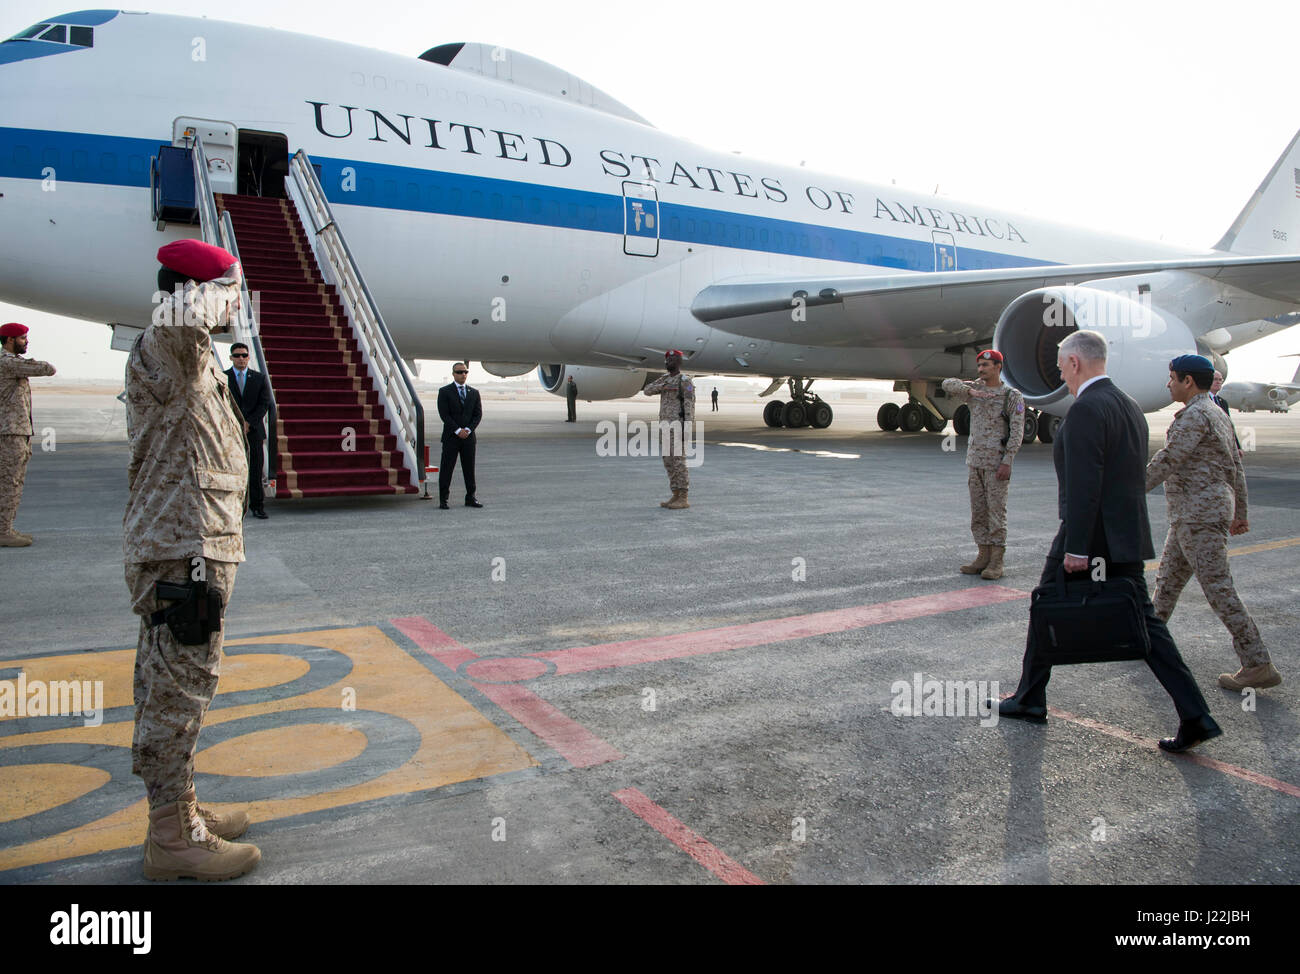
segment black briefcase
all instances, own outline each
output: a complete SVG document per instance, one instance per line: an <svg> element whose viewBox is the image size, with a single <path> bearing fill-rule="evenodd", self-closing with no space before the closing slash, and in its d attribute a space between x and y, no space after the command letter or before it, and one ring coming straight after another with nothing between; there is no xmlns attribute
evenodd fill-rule
<svg viewBox="0 0 1300 974"><path fill-rule="evenodd" d="M1032 593L1030 612L1038 659L1046 665L1056 665L1134 660L1146 660L1150 651L1150 642L1144 619L1142 588L1137 580L1125 577L1096 581L1089 579L1066 582L1063 567L1058 569L1056 581L1035 588Z"/></svg>

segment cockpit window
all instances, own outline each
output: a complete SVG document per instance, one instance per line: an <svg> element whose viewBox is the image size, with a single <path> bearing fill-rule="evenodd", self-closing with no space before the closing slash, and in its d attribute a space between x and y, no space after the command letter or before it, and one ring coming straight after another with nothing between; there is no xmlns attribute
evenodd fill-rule
<svg viewBox="0 0 1300 974"><path fill-rule="evenodd" d="M16 35L14 39L25 39L34 37L47 29L51 25L47 24L38 24Z"/></svg>
<svg viewBox="0 0 1300 974"><path fill-rule="evenodd" d="M93 28L82 26L72 26L70 29L70 43L77 46L86 47L93 47Z"/></svg>
<svg viewBox="0 0 1300 974"><path fill-rule="evenodd" d="M59 43L66 43L66 27L63 25L56 25L40 36L41 40L51 41Z"/></svg>
<svg viewBox="0 0 1300 974"><path fill-rule="evenodd" d="M34 26L12 37L9 41L24 40L35 40L88 48L93 46L94 28L89 26L71 26L63 24L42 23Z"/></svg>

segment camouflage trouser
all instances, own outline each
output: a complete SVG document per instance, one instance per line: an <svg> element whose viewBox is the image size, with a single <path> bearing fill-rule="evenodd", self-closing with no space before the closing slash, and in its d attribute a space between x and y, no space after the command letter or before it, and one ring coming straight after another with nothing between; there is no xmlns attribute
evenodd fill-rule
<svg viewBox="0 0 1300 974"><path fill-rule="evenodd" d="M689 489L689 478L682 438L683 425L679 422L666 423L661 430L661 453L664 466L667 472L671 491L684 491Z"/></svg>
<svg viewBox="0 0 1300 974"><path fill-rule="evenodd" d="M1209 603L1232 636L1234 648L1243 667L1254 667L1271 661L1252 618L1237 595L1227 561L1228 523L1208 524L1177 523L1171 525L1160 560L1153 602L1157 616L1166 621L1172 613L1181 592L1194 572Z"/></svg>
<svg viewBox="0 0 1300 974"><path fill-rule="evenodd" d="M0 436L0 534L10 534L21 498L27 466L32 453L29 436L6 434Z"/></svg>
<svg viewBox="0 0 1300 974"><path fill-rule="evenodd" d="M133 772L145 780L151 809L176 800L192 785L195 749L204 717L216 691L221 661L224 628L211 634L206 645L181 645L164 622L151 627L148 616L162 606L155 599L155 581L185 582L191 578L192 567L189 560L168 561L125 564L126 578L135 614L142 615L134 678L135 727L133 741ZM209 588L221 591L226 606L232 593L237 564L207 560L205 567Z"/></svg>
<svg viewBox="0 0 1300 974"><path fill-rule="evenodd" d="M996 478L996 468L983 468L969 467L968 484L971 506L971 530L975 543L1006 547L1006 514L1007 498L1010 480L1001 481Z"/></svg>

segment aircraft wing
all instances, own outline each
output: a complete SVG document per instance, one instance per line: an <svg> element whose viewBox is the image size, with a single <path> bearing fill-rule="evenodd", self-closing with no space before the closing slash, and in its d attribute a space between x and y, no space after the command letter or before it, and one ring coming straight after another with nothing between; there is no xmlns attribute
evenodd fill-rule
<svg viewBox="0 0 1300 974"><path fill-rule="evenodd" d="M1261 296L1300 305L1300 255L1244 257L1218 253L1206 256L1154 262L1132 262L1079 265L1049 265L1026 268L954 271L891 276L814 278L752 279L714 284L699 292L691 307L696 318L723 330L756 339L820 346L883 347L915 342L955 345L990 339L998 317L1009 302L1033 289L1170 270L1188 270Z"/></svg>

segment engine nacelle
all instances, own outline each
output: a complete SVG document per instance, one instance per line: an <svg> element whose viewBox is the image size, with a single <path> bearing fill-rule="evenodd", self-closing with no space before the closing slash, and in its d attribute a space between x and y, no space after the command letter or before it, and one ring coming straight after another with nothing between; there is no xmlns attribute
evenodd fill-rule
<svg viewBox="0 0 1300 974"><path fill-rule="evenodd" d="M538 380L546 391L561 397L565 396L568 379L573 377L578 388L578 397L585 401L594 401L626 398L636 395L648 382L651 374L643 369L617 369L598 367L551 364L539 366L537 374Z"/></svg>
<svg viewBox="0 0 1300 974"><path fill-rule="evenodd" d="M483 370L494 376L502 378L518 377L529 373L537 366L537 362L497 362L481 361L481 366Z"/></svg>
<svg viewBox="0 0 1300 974"><path fill-rule="evenodd" d="M1147 412L1161 408L1171 402L1167 388L1169 360L1196 351L1196 342L1185 322L1150 303L1150 295L1129 291L1114 292L1094 287L1068 286L1033 290L1012 301L1003 312L994 331L994 347L1004 355L1003 379L1023 393L1027 405L1061 416L1073 400L1055 364L1059 343L1079 328L1103 333L1108 343L1107 375Z"/></svg>

